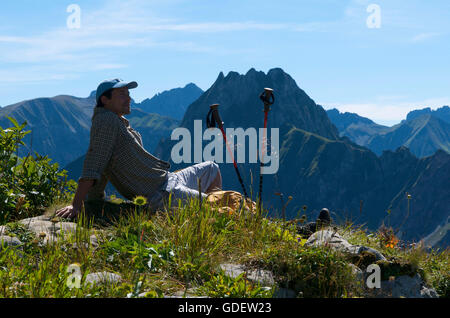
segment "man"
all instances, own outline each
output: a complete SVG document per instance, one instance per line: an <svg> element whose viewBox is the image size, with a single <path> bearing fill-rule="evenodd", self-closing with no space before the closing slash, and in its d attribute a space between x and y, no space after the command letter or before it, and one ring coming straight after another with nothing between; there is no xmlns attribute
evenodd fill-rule
<svg viewBox="0 0 450 318"><path fill-rule="evenodd" d="M85 159L82 174L78 181L78 186L72 204L57 211L56 215L63 217L73 217L80 213L86 194L89 199L100 198L104 199L104 190L109 180L124 197L131 201L137 194L146 197L151 208L160 208L171 192L174 199L188 199L192 197L199 197L197 180L200 180L203 199L207 193L222 188L222 179L218 165L212 162L205 162L191 166L175 173L169 172L170 164L152 155L143 148L141 135L130 127L129 121L122 116L130 113L130 107L131 99L128 91L138 86L137 82L125 82L119 79L103 81L97 88L96 97L97 104L94 110L90 135L90 144Z"/></svg>

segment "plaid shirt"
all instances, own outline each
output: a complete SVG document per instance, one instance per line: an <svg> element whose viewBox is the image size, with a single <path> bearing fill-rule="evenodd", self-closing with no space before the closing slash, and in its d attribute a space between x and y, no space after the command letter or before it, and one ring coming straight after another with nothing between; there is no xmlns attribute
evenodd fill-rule
<svg viewBox="0 0 450 318"><path fill-rule="evenodd" d="M90 144L85 159L82 173L79 180L95 180L93 186L88 193L88 199L105 198L105 186L109 180L124 197L131 201L137 195L142 195L150 199L167 181L170 164L155 157L143 148L141 135L130 127L128 120L104 108L95 107L90 134Z"/></svg>

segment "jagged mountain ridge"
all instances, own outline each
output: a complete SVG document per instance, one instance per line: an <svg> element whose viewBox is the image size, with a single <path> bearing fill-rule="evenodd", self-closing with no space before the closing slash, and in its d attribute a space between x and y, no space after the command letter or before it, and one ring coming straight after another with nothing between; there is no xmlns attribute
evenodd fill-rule
<svg viewBox="0 0 450 318"><path fill-rule="evenodd" d="M450 107L448 106L444 106L442 107L432 111L430 107L429 107L418 110L414 110L408 113L406 119L408 121L425 114L429 114L439 118L444 121L448 123L450 123Z"/></svg>
<svg viewBox="0 0 450 318"><path fill-rule="evenodd" d="M383 133L379 133L371 137L366 146L379 155L384 150L392 150L402 146L407 146L417 157L425 157L434 154L436 150L441 149L450 153L450 124L430 114L423 114L401 123L392 127Z"/></svg>
<svg viewBox="0 0 450 318"><path fill-rule="evenodd" d="M91 119L95 103L95 90L86 99L67 95L62 95L49 98L38 98L24 101L0 108L0 126L4 128L13 125L5 116L10 116L16 119L20 124L27 120L26 129L32 130L32 134L27 135L24 140L29 148L20 147L19 152L21 156L28 154L32 145L32 150L52 158L52 162L58 162L61 167L65 166L85 154L89 141ZM132 112L128 117L132 126L141 132L145 149L152 151L161 138L169 134L171 130L178 125L179 121L173 118L154 113L145 112L140 108L141 104L131 100ZM178 104L170 107L171 91L163 93L166 100L165 109L181 107L187 108L188 104L184 105ZM173 89L179 99L185 90ZM189 84L185 86L192 89L195 84Z"/></svg>
<svg viewBox="0 0 450 318"><path fill-rule="evenodd" d="M368 119L353 113L340 113L337 109L328 110L327 113L329 117L339 130L341 136L345 136L360 145L369 148L380 156L384 150L394 150L402 146L406 146L417 156L421 158L434 154L439 148L450 153L450 122L446 122L445 120L449 107L445 106L433 112L428 108L421 110L413 111L408 114L407 119L396 125L389 127L379 125Z"/></svg>
<svg viewBox="0 0 450 318"><path fill-rule="evenodd" d="M155 95L150 99L146 99L141 102L138 107L148 113L155 113L173 118L178 120L182 119L188 106L198 98L204 92L199 87L192 83L188 83L184 88L177 88L162 92Z"/></svg>
<svg viewBox="0 0 450 318"><path fill-rule="evenodd" d="M387 131L389 127L377 124L371 120L365 117L359 116L358 114L349 112L341 113L335 108L330 110L327 110L327 114L331 121L337 128L341 137L345 136L349 138L353 141L360 145L365 146L368 141L373 135Z"/></svg>
<svg viewBox="0 0 450 318"><path fill-rule="evenodd" d="M47 155L61 165L71 161L82 153L88 146L90 123L89 107L91 107L93 100L89 98L77 98L72 96L62 95L51 98L41 98L25 101L5 107L0 110L0 126L4 128L9 127L13 124L5 116L13 117L21 124L26 121L28 123L25 129L33 131L23 139L29 149L22 147L19 150L19 155L26 155L31 149L38 152L43 155Z"/></svg>
<svg viewBox="0 0 450 318"><path fill-rule="evenodd" d="M222 71L213 85L205 93L189 106L179 127L192 128L194 119L200 119L204 121L209 108L200 105L220 104L220 114L227 127L262 127L263 119L263 106L258 97L265 87L272 87L276 93L276 104L269 113L271 126L280 128L280 134L288 131L293 124L297 127L334 139L338 138L338 131L331 123L322 107L318 106L304 91L299 88L293 78L279 68L272 69L266 74L252 68L244 75L234 72L229 72L226 78ZM235 116L238 109L239 116Z"/></svg>

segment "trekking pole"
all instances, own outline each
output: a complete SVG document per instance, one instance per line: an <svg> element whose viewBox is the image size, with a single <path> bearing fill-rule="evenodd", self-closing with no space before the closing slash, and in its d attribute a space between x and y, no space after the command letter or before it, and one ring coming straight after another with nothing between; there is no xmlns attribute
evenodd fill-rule
<svg viewBox="0 0 450 318"><path fill-rule="evenodd" d="M239 172L237 164L234 158L233 153L230 148L227 142L226 135L223 127L223 123L220 117L218 109L219 105L220 104L214 104L210 106L210 110L207 116L207 127L210 128L215 127L216 122L218 126L222 133L222 135L229 153L231 158L232 158L234 167L243 191L245 198L248 198L248 196L244 186L243 181Z"/></svg>
<svg viewBox="0 0 450 318"><path fill-rule="evenodd" d="M261 211L262 199L263 174L262 171L264 166L263 159L266 148L266 135L267 125L268 113L270 110L270 106L274 103L275 99L273 92L273 89L269 88L264 88L264 92L260 94L260 99L263 101L264 105L264 124L263 135L261 155L260 163L260 167L259 200L259 211Z"/></svg>

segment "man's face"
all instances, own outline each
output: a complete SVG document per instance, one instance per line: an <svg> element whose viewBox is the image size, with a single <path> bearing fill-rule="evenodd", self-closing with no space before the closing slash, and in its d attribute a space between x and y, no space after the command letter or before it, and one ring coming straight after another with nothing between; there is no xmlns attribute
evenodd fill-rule
<svg viewBox="0 0 450 318"><path fill-rule="evenodd" d="M128 88L125 87L121 88L117 88L112 90L111 100L104 96L101 98L105 108L110 110L115 113L119 116L125 115L130 113L130 106L131 100Z"/></svg>

